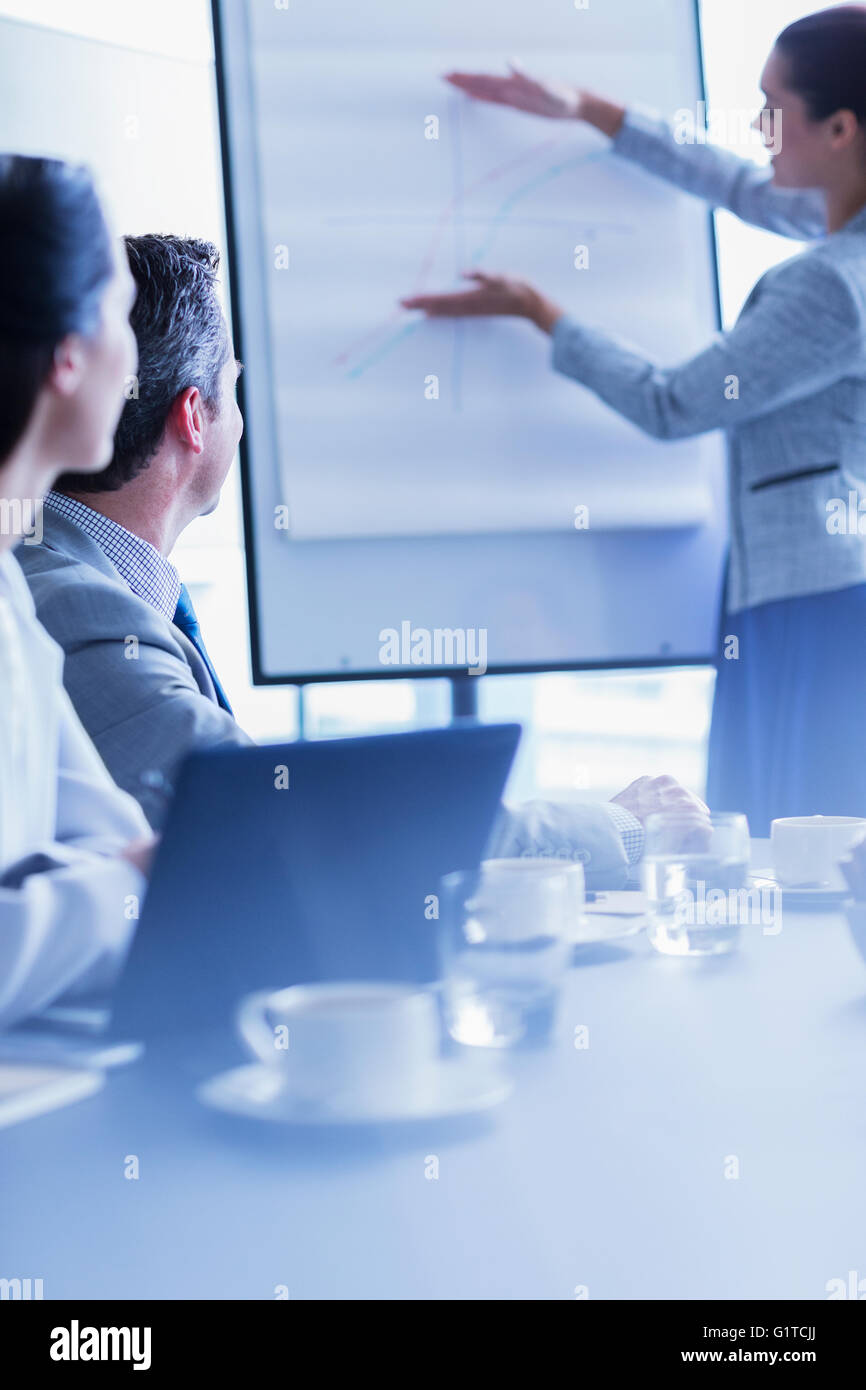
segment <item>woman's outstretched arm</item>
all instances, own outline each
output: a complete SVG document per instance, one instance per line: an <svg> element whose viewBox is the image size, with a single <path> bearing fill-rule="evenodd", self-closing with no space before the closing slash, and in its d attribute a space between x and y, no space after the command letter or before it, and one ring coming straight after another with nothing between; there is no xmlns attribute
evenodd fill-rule
<svg viewBox="0 0 866 1390"><path fill-rule="evenodd" d="M612 151L715 207L725 208L748 223L800 240L816 240L826 234L825 199L820 190L790 190L776 187L771 170L720 146L680 137L676 128L659 115L639 108L630 108L592 92L562 83L535 79L513 65L507 75L448 73L445 79L471 97L553 119L582 121L612 139Z"/></svg>
<svg viewBox="0 0 866 1390"><path fill-rule="evenodd" d="M435 317L515 316L527 319L553 337L553 368L589 388L615 411L654 438L677 439L730 428L820 390L848 373L866 349L866 314L855 287L817 250L798 255L767 273L756 296L729 332L718 334L703 351L675 366L662 366L619 337L576 321L527 282L473 271L474 290L418 296L401 301L405 307L421 309Z"/></svg>

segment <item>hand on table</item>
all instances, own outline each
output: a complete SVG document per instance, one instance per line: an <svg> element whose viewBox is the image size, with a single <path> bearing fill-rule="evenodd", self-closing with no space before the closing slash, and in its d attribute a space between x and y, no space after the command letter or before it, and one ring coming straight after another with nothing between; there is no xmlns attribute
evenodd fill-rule
<svg viewBox="0 0 866 1390"><path fill-rule="evenodd" d="M637 779L610 800L630 811L644 826L649 815L657 813L672 813L683 826L684 836L683 847L692 850L706 849L710 842L711 830L709 809L704 802L669 775L655 777L644 776Z"/></svg>
<svg viewBox="0 0 866 1390"><path fill-rule="evenodd" d="M464 291L414 295L399 301L404 308L422 310L430 317L511 316L526 318L548 333L563 311L527 282L502 275L493 275L478 271L464 272L464 278L475 282L474 287Z"/></svg>
<svg viewBox="0 0 866 1390"><path fill-rule="evenodd" d="M128 843L121 851L120 856L135 866L144 876L149 877L151 871L154 854L159 841L159 837L149 836Z"/></svg>

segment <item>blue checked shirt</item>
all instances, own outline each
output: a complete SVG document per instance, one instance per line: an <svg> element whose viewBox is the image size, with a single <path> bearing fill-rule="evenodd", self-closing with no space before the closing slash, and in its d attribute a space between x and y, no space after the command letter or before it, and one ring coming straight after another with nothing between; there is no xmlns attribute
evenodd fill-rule
<svg viewBox="0 0 866 1390"><path fill-rule="evenodd" d="M174 566L153 546L114 521L79 501L51 490L45 497L45 505L81 528L96 542L135 595L145 601L171 621L174 617L181 589L181 580Z"/></svg>
<svg viewBox="0 0 866 1390"><path fill-rule="evenodd" d="M616 803L608 802L607 806L621 836L629 864L634 864L642 857L644 845L644 829L641 821L625 808Z"/></svg>

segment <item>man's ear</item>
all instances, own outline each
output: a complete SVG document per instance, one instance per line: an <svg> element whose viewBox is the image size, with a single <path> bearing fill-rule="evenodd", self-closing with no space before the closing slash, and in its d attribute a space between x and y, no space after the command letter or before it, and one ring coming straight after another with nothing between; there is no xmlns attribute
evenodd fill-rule
<svg viewBox="0 0 866 1390"><path fill-rule="evenodd" d="M69 398L79 389L85 370L85 355L83 342L78 334L68 334L55 348L51 368L48 374L48 384L62 396Z"/></svg>
<svg viewBox="0 0 866 1390"><path fill-rule="evenodd" d="M197 387L192 386L179 393L172 406L170 419L180 442L197 454L204 450L204 411L202 397Z"/></svg>

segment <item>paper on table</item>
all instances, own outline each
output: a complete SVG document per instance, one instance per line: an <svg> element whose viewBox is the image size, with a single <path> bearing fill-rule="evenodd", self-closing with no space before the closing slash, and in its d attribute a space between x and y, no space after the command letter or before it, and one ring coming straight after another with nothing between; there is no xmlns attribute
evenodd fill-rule
<svg viewBox="0 0 866 1390"><path fill-rule="evenodd" d="M641 891L618 890L597 892L593 900L587 902L585 909L587 913L596 913L604 915L631 916L643 915L646 910L646 894Z"/></svg>
<svg viewBox="0 0 866 1390"><path fill-rule="evenodd" d="M79 1100L97 1091L105 1083L105 1073L97 1070L39 1066L22 1063L4 1063L0 1064L0 1128L28 1119Z"/></svg>

